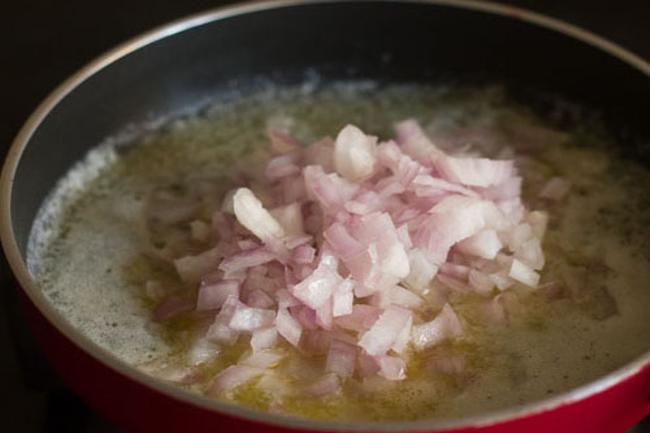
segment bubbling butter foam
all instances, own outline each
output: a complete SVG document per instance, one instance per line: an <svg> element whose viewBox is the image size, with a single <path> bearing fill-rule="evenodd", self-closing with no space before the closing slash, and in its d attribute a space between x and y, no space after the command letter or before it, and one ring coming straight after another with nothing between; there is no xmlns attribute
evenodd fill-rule
<svg viewBox="0 0 650 433"><path fill-rule="evenodd" d="M401 383L348 383L340 396L322 400L288 396L283 411L312 418L365 419L406 419L462 416L532 401L582 385L625 364L648 349L650 298L649 234L650 211L643 188L650 182L648 170L614 158L602 143L607 139L584 131L560 132L540 126L540 121L524 109L508 103L499 89L455 89L450 87L380 86L367 83L312 84L292 89L271 89L216 105L199 115L184 117L139 138L130 145L114 140L93 150L61 180L41 210L29 240L28 265L46 296L68 321L95 342L129 364L166 366L182 363L182 352L191 330L155 324L150 320L151 303L145 300L143 285L150 278L175 280L151 264L142 254L149 242L142 211L147 196L153 188L205 178L228 187L238 166L266 143L264 131L268 123L292 128L294 134L308 142L339 130L349 122L381 137L390 136L393 121L415 116L437 137L463 128L486 133L469 139L467 143L489 157L508 143L522 156L518 162L525 180L525 193L534 203L540 182L552 175L562 175L574 186L569 200L551 210L551 222L544 246L548 262L544 278L548 281L570 274L584 278L585 292L567 293L550 302L539 292L521 301L527 313L506 327L488 326L475 318L476 305L459 306L459 314L467 321L471 338L452 349L466 357L466 372L460 377L427 373L418 361L408 372L410 378ZM231 398L245 405L268 410L263 393L253 385L241 389ZM279 367L277 373L310 367L289 362ZM154 375L165 376L163 369L148 368Z"/></svg>

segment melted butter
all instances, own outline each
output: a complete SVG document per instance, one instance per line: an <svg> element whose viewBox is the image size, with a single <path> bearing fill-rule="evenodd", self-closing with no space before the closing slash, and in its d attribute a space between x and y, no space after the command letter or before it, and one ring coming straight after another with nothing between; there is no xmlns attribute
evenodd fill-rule
<svg viewBox="0 0 650 433"><path fill-rule="evenodd" d="M340 395L319 398L304 396L303 387L323 369L324 357L303 357L284 346L289 358L268 374L230 392L224 397L257 409L322 419L410 420L419 418L461 416L536 400L584 384L623 365L649 348L650 274L647 225L650 213L643 196L650 174L634 164L616 159L599 136L581 131L568 133L542 128L540 121L523 109L507 103L499 89L463 90L447 88L393 87L380 89L367 84L337 84L318 90L270 91L215 107L203 115L179 120L127 147L107 146L94 151L61 182L42 210L30 241L29 265L49 299L77 328L121 359L164 379L176 381L187 371L185 353L198 331L192 319L182 317L162 326L150 320L151 301L147 301L142 288L147 280L156 279L180 286L172 273L141 254L149 237L142 216L145 197L155 188L207 178L220 187L217 196L232 185L232 173L263 160L264 130L268 122L288 122L296 135L307 142L337 131L349 122L381 137L391 137L390 125L397 120L416 116L441 143L460 134L482 154L496 156L504 144L516 148L530 208L548 208L552 217L544 244L547 262L541 282L555 282L569 274L582 283L577 293L565 286L556 300L548 302L542 290L520 296L520 311L513 313L509 326L492 326L480 316L485 299L473 296L454 306L468 326L464 339L410 356L407 380L401 382L349 379ZM215 360L191 371L199 380L182 385L199 393L208 390L211 378L244 355L248 345L244 338L235 346L223 349ZM535 196L549 176L564 176L574 184L569 198L560 205L545 203ZM441 351L462 356L466 366L461 374L447 374L427 368L427 361Z"/></svg>

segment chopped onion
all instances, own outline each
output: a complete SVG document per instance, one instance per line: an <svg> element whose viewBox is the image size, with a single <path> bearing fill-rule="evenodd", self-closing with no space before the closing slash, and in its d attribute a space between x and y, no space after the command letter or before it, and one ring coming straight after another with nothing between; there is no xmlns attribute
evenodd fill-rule
<svg viewBox="0 0 650 433"><path fill-rule="evenodd" d="M536 270L541 270L545 264L545 260L540 241L536 238L533 238L526 241L522 244L519 247L515 252L514 256L522 262Z"/></svg>
<svg viewBox="0 0 650 433"><path fill-rule="evenodd" d="M341 283L341 278L336 270L336 266L321 260L321 262L311 275L289 290L293 295L303 303L313 309L316 310L323 306L331 297L335 289Z"/></svg>
<svg viewBox="0 0 650 433"><path fill-rule="evenodd" d="M311 264L314 260L316 254L316 250L312 247L308 245L301 245L296 248L293 254L293 259L296 263L301 264Z"/></svg>
<svg viewBox="0 0 650 433"><path fill-rule="evenodd" d="M264 370L260 368L248 366L236 365L231 365L217 375L208 392L210 395L217 396L224 392L235 388L263 374Z"/></svg>
<svg viewBox="0 0 650 433"><path fill-rule="evenodd" d="M335 339L331 341L327 358L325 371L336 374L342 378L351 377L354 371L357 350L355 346L351 344Z"/></svg>
<svg viewBox="0 0 650 433"><path fill-rule="evenodd" d="M487 259L494 259L503 246L495 230L491 229L481 231L459 242L457 248L463 253Z"/></svg>
<svg viewBox="0 0 650 433"><path fill-rule="evenodd" d="M273 310L262 309L249 307L240 302L238 303L234 312L229 322L229 327L236 331L244 331L251 332L257 329L264 328L272 325L275 315Z"/></svg>
<svg viewBox="0 0 650 433"><path fill-rule="evenodd" d="M439 172L448 180L465 185L481 187L488 187L500 184L508 180L515 172L513 160L492 160L485 158L459 158L447 156L438 156L435 161L435 165Z"/></svg>
<svg viewBox="0 0 650 433"><path fill-rule="evenodd" d="M415 248L409 251L408 255L410 271L408 276L404 279L404 283L415 292L422 293L426 292L430 282L438 271L438 266L432 263L427 257L424 251L418 248Z"/></svg>
<svg viewBox="0 0 650 433"><path fill-rule="evenodd" d="M219 265L219 269L223 270L227 276L241 270L264 264L276 259L276 255L264 247L259 247L248 250L244 250L223 260Z"/></svg>
<svg viewBox="0 0 650 433"><path fill-rule="evenodd" d="M194 366L199 365L207 361L214 359L220 352L220 346L202 337L195 340L187 354L188 359L190 364Z"/></svg>
<svg viewBox="0 0 650 433"><path fill-rule="evenodd" d="M192 196L192 202L170 203L173 209L161 209L160 219L177 224L189 222L190 233L158 255L174 265L183 284L170 293L151 281L146 286L154 299L166 298L155 310L154 317L161 321L195 309L199 318L215 314L207 332L194 340L186 357L193 366L217 357L220 350L250 336L250 353L217 375L208 392L217 396L261 375L272 384L270 372L286 355L279 336L306 356L326 356L325 366L304 375L315 380L304 392L319 397L339 392L345 380L355 375L369 383L373 380L405 380L409 349L422 350L463 335L463 324L447 301L462 302L462 296L477 294L484 297L482 302L490 324L506 323L515 297L513 286L537 287L545 260L541 244L548 221L547 212L527 210L521 199L522 177L518 176L513 160L494 160L473 156L466 147L450 155L435 145L414 119L396 124L397 141L381 142L351 124L342 129L334 142L330 137L305 146L281 128L268 130L274 155L263 170L242 166L242 187L229 191L208 225L199 211L204 198ZM460 374L464 369L464 358L444 355L440 348L428 366L448 374ZM544 187L539 196L552 200L561 200L569 190L568 181L554 177ZM422 322L429 308L443 306L433 320ZM201 245L211 248L197 254ZM189 297L198 289L196 301ZM205 202L215 207L214 198ZM501 292L493 299L495 287ZM217 190L201 187L212 194Z"/></svg>
<svg viewBox="0 0 650 433"><path fill-rule="evenodd" d="M278 333L276 328L273 325L272 327L262 328L257 329L253 332L251 337L250 344L254 353L274 346L277 340Z"/></svg>
<svg viewBox="0 0 650 433"><path fill-rule="evenodd" d="M344 280L338 285L334 291L332 301L332 316L337 317L353 313L353 306L354 296L353 292L354 282L349 278Z"/></svg>
<svg viewBox="0 0 650 433"><path fill-rule="evenodd" d="M440 152L423 131L418 123L413 119L407 119L395 125L395 129L397 134L397 139L404 153L410 156L424 165L431 165L431 155Z"/></svg>
<svg viewBox="0 0 650 433"><path fill-rule="evenodd" d="M549 217L547 212L543 211L533 211L527 214L526 220L531 227L532 232L535 237L541 240L544 236L548 223Z"/></svg>
<svg viewBox="0 0 650 433"><path fill-rule="evenodd" d="M321 397L326 395L333 394L337 393L341 388L340 381L336 374L331 373L325 375L312 384L306 388L306 392L311 395L317 397Z"/></svg>
<svg viewBox="0 0 650 433"><path fill-rule="evenodd" d="M203 285L199 288L198 297L196 304L196 309L199 311L206 311L221 308L227 298L230 296L238 297L239 293L240 283L235 280L224 280L215 284Z"/></svg>
<svg viewBox="0 0 650 433"><path fill-rule="evenodd" d="M253 353L240 360L238 364L252 367L263 368L268 368L275 367L283 359L285 355L280 353L275 352L268 350L264 350Z"/></svg>
<svg viewBox="0 0 650 433"><path fill-rule="evenodd" d="M370 328L378 319L382 312L380 308L368 305L360 304L355 304L352 309L352 313L338 317L337 316L336 323L340 328L356 331L364 331Z"/></svg>
<svg viewBox="0 0 650 433"><path fill-rule="evenodd" d="M294 201L293 203L272 209L269 212L274 219L281 225L286 236L291 237L296 237L304 235L303 218L300 204Z"/></svg>
<svg viewBox="0 0 650 433"><path fill-rule="evenodd" d="M282 239L285 235L284 230L277 220L265 209L260 201L250 189L246 188L238 188L233 197L233 209L238 222L264 242L268 242L274 239Z"/></svg>
<svg viewBox="0 0 650 433"><path fill-rule="evenodd" d="M202 277L216 270L219 264L219 260L223 257L223 252L218 248L213 248L198 255L182 257L174 261L175 268L180 277L184 282L191 283L196 283L201 281Z"/></svg>
<svg viewBox="0 0 650 433"><path fill-rule="evenodd" d="M156 321L163 321L171 319L183 313L191 311L194 307L195 303L189 298L177 296L171 296L159 304L155 309L153 313L153 319Z"/></svg>
<svg viewBox="0 0 650 433"><path fill-rule="evenodd" d="M302 332L302 327L298 321L290 314L288 310L284 308L280 308L277 313L276 319L275 321L278 333L286 340L294 346L298 346Z"/></svg>
<svg viewBox="0 0 650 433"><path fill-rule="evenodd" d="M538 273L536 272L530 267L518 260L514 259L508 275L513 279L518 281L532 288L536 288L539 282L540 277Z"/></svg>
<svg viewBox="0 0 650 433"><path fill-rule="evenodd" d="M377 357L377 361L379 368L378 374L388 380L396 381L406 379L406 364L402 358L395 356L387 355Z"/></svg>
<svg viewBox="0 0 650 433"><path fill-rule="evenodd" d="M391 305L379 317L370 329L362 335L359 341L359 346L363 348L367 353L373 356L379 356L385 354L395 342L403 328L405 327L411 317L410 311L401 307Z"/></svg>
<svg viewBox="0 0 650 433"><path fill-rule="evenodd" d="M376 137L371 137L366 135L358 128L352 125L346 125L340 132L336 139L334 155L334 161L337 172L347 179L353 181L358 181L369 177L373 174L376 160L375 156L376 146Z"/></svg>
<svg viewBox="0 0 650 433"><path fill-rule="evenodd" d="M437 344L446 339L460 336L462 332L462 326L457 316L449 304L445 304L438 316L428 323L414 326L412 332L414 345L419 349L423 349Z"/></svg>

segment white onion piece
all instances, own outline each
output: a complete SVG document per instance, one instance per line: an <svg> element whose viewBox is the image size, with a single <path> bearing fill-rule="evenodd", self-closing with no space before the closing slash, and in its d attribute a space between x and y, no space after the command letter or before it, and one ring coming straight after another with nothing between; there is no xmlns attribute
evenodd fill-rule
<svg viewBox="0 0 650 433"><path fill-rule="evenodd" d="M233 280L225 280L214 284L202 285L199 289L196 307L197 311L204 311L221 308L227 298L230 296L239 297L240 282Z"/></svg>
<svg viewBox="0 0 650 433"><path fill-rule="evenodd" d="M514 257L536 270L541 270L545 264L545 260L540 241L536 238L533 238L526 241L522 244L519 247L514 253Z"/></svg>
<svg viewBox="0 0 650 433"><path fill-rule="evenodd" d="M354 372L355 363L357 355L357 349L354 345L341 341L337 339L333 339L330 344L329 352L327 357L325 371L329 373L334 373L343 378L351 377Z"/></svg>
<svg viewBox="0 0 650 433"><path fill-rule="evenodd" d="M495 282L488 275L481 271L475 269L471 269L469 273L468 278L469 285L474 288L477 293L484 295L490 294L495 286Z"/></svg>
<svg viewBox="0 0 650 433"><path fill-rule="evenodd" d="M229 296L224 303L218 314L217 314L213 323L209 328L206 335L207 338L212 341L229 345L233 344L239 338L239 332L232 329L229 324L240 302L236 296Z"/></svg>
<svg viewBox="0 0 650 433"><path fill-rule="evenodd" d="M255 289L247 295L246 300L246 304L251 307L265 309L271 308L275 306L275 301L266 293L260 289Z"/></svg>
<svg viewBox="0 0 650 433"><path fill-rule="evenodd" d="M437 344L446 339L458 337L462 334L462 325L455 313L449 304L445 304L439 314L431 321L421 325L413 326L412 334L414 346L419 349L423 349Z"/></svg>
<svg viewBox="0 0 650 433"><path fill-rule="evenodd" d="M467 266L454 263L450 262L445 262L440 265L439 270L439 274L451 277L463 281L468 279L469 273L471 269Z"/></svg>
<svg viewBox="0 0 650 433"><path fill-rule="evenodd" d="M204 338L199 338L194 341L187 354L187 357L190 364L194 366L199 365L207 361L214 359L220 352L220 346Z"/></svg>
<svg viewBox="0 0 650 433"><path fill-rule="evenodd" d="M333 310L332 299L331 295L324 304L316 310L316 325L329 331L332 327L333 321Z"/></svg>
<svg viewBox="0 0 650 433"><path fill-rule="evenodd" d="M408 275L410 271L409 260L403 245L400 241L397 231L389 214L384 212L378 212L362 216L351 220L350 225L350 234L363 244L369 246L371 243L377 245L378 262L379 268L374 271L387 274L393 277L398 281Z"/></svg>
<svg viewBox="0 0 650 433"><path fill-rule="evenodd" d="M321 166L310 165L303 169L303 174L308 195L317 201L327 213L333 214L343 208L345 203L351 199L358 190L358 186L340 177L335 173L326 174Z"/></svg>
<svg viewBox="0 0 650 433"><path fill-rule="evenodd" d="M292 288L290 290L293 296L300 300L304 304L315 310L321 308L331 297L335 289L340 283L342 279L336 269L336 260L334 264L328 262L321 259L321 262L311 275Z"/></svg>
<svg viewBox="0 0 650 433"><path fill-rule="evenodd" d="M378 373L380 369L376 358L367 354L362 349L358 354L357 359L357 363L358 373L362 378L366 378L374 376Z"/></svg>
<svg viewBox="0 0 650 433"><path fill-rule="evenodd" d="M337 317L353 313L353 307L354 295L353 293L354 283L352 279L349 278L342 281L334 290L332 302L332 316Z"/></svg>
<svg viewBox="0 0 650 433"><path fill-rule="evenodd" d="M310 264L313 262L316 255L316 249L308 245L300 245L294 250L292 259L297 263L302 264Z"/></svg>
<svg viewBox="0 0 650 433"><path fill-rule="evenodd" d="M189 283L199 283L204 276L216 270L223 255L223 252L218 248L214 248L194 256L187 256L174 260L174 266L178 274L183 281Z"/></svg>
<svg viewBox="0 0 650 433"><path fill-rule="evenodd" d="M438 155L434 162L435 166L445 179L450 181L465 185L481 187L488 187L500 184L508 180L515 172L513 160L492 160L485 158L460 158Z"/></svg>
<svg viewBox="0 0 650 433"><path fill-rule="evenodd" d="M300 173L300 167L296 163L296 155L288 153L271 159L267 165L264 173L268 180L273 181L277 181L285 177L289 177Z"/></svg>
<svg viewBox="0 0 650 433"><path fill-rule="evenodd" d="M457 248L463 253L487 259L494 259L503 246L495 230L491 229L480 231L480 232L461 241L457 244Z"/></svg>
<svg viewBox="0 0 650 433"><path fill-rule="evenodd" d="M312 384L306 388L306 392L311 395L317 397L321 397L323 396L337 393L341 389L340 380L336 374L331 373L325 375Z"/></svg>
<svg viewBox="0 0 650 433"><path fill-rule="evenodd" d="M336 323L340 328L361 332L370 328L378 319L382 312L380 308L368 305L360 304L355 304L352 309L352 313L345 315L336 318Z"/></svg>
<svg viewBox="0 0 650 433"><path fill-rule="evenodd" d="M302 333L302 327L298 321L290 314L288 310L284 308L280 308L277 313L275 322L278 333L291 344L297 347L300 341Z"/></svg>
<svg viewBox="0 0 650 433"><path fill-rule="evenodd" d="M323 170L330 172L334 170L334 164L333 160L334 156L334 142L330 137L326 137L309 145L305 151L305 159L307 164L316 165L322 167Z"/></svg>
<svg viewBox="0 0 650 433"><path fill-rule="evenodd" d="M412 335L411 336L412 330L413 320L412 315L399 333L395 341L391 347L392 350L401 355L405 352L407 348L411 341Z"/></svg>
<svg viewBox="0 0 650 433"><path fill-rule="evenodd" d="M379 356L386 353L396 341L400 333L411 317L411 311L394 305L387 308L368 331L362 335L359 341L359 346L363 348L367 353L373 356Z"/></svg>
<svg viewBox="0 0 650 433"><path fill-rule="evenodd" d="M311 243L313 240L313 235L301 235L299 236L288 236L285 240L285 244L287 248L292 249Z"/></svg>
<svg viewBox="0 0 650 433"><path fill-rule="evenodd" d="M285 289L281 289L275 292L275 296L277 300L279 309L293 307L301 305L300 301L291 295L289 291Z"/></svg>
<svg viewBox="0 0 650 433"><path fill-rule="evenodd" d="M360 129L353 125L348 125L339 132L335 142L334 162L337 172L347 179L353 181L358 181L369 177L373 174L376 160L375 154L377 138L365 135Z"/></svg>
<svg viewBox="0 0 650 433"><path fill-rule="evenodd" d="M295 237L304 235L303 218L300 203L294 202L284 206L274 208L269 211L270 215L281 225L285 235L289 237Z"/></svg>
<svg viewBox="0 0 650 433"><path fill-rule="evenodd" d="M378 147L378 162L383 166L387 168L392 172L392 176L378 182L378 186L383 182L388 182L392 189L397 187L392 185L397 184L403 189L409 186L414 179L419 175L428 173L430 171L419 163L410 158L407 154L402 153L399 147L396 143L391 141L382 143ZM383 189L381 193L385 194Z"/></svg>
<svg viewBox="0 0 650 433"><path fill-rule="evenodd" d="M214 396L218 396L227 391L235 388L263 374L264 370L256 367L236 365L231 365L218 374L209 389L207 394Z"/></svg>
<svg viewBox="0 0 650 433"><path fill-rule="evenodd" d="M411 309L417 309L422 305L423 299L411 291L403 287L397 285L392 288L375 294L372 298L374 302L372 304L386 309L389 305L395 305Z"/></svg>
<svg viewBox="0 0 650 433"><path fill-rule="evenodd" d="M397 230L397 235L399 240L402 244L405 250L407 251L413 248L413 244L409 234L408 225L406 224L402 224Z"/></svg>
<svg viewBox="0 0 650 433"><path fill-rule="evenodd" d="M273 325L272 327L262 328L253 331L250 342L251 347L254 353L274 346L276 344L278 333L276 328Z"/></svg>
<svg viewBox="0 0 650 433"><path fill-rule="evenodd" d="M505 236L507 239L507 244L510 251L514 252L518 250L524 243L533 237L533 233L532 228L529 223L523 223L518 225L513 229L508 232Z"/></svg>
<svg viewBox="0 0 650 433"><path fill-rule="evenodd" d="M431 281L438 271L438 266L432 263L428 258L424 251L418 248L414 248L409 251L408 255L410 271L407 277L403 281L410 289L418 293L422 293L426 292Z"/></svg>
<svg viewBox="0 0 650 433"><path fill-rule="evenodd" d="M407 119L396 124L395 128L397 135L397 139L404 153L418 161L424 165L431 165L431 155L440 152L423 131L417 121L413 119Z"/></svg>
<svg viewBox="0 0 650 433"><path fill-rule="evenodd" d="M509 271L500 271L488 275L488 277L496 286L499 290L503 291L508 289L514 285L514 281L509 277Z"/></svg>
<svg viewBox="0 0 650 433"><path fill-rule="evenodd" d="M543 211L532 211L526 216L526 220L531 227L534 236L539 239L543 239L548 224L549 216L547 212Z"/></svg>
<svg viewBox="0 0 650 433"><path fill-rule="evenodd" d="M281 129L277 128L267 128L267 136L271 142L271 146L272 150L279 154L283 154L291 152L296 151L302 147L302 143L298 140L285 131Z"/></svg>
<svg viewBox="0 0 650 433"><path fill-rule="evenodd" d="M456 193L472 197L478 197L478 194L474 191L470 189L445 180L428 175L419 175L414 178L410 188L414 191L417 196L422 197L444 195L448 193Z"/></svg>
<svg viewBox="0 0 650 433"><path fill-rule="evenodd" d="M263 369L270 368L277 366L280 362L285 356L284 354L267 350L263 350L251 354L245 357L238 362L239 365L243 365L252 367L263 368Z"/></svg>
<svg viewBox="0 0 650 433"><path fill-rule="evenodd" d="M178 296L171 296L164 300L164 301L157 305L153 312L153 319L156 321L165 321L173 318L183 313L191 311L194 307L194 303L191 299Z"/></svg>
<svg viewBox="0 0 650 433"><path fill-rule="evenodd" d="M364 251L364 246L348 232L347 228L342 223L335 222L326 229L323 234L329 245L336 255L344 259L357 256Z"/></svg>
<svg viewBox="0 0 650 433"><path fill-rule="evenodd" d="M227 191L222 200L221 208L220 208L223 213L231 215L235 215L234 208L234 196L238 189L232 189Z"/></svg>
<svg viewBox="0 0 650 433"><path fill-rule="evenodd" d="M227 276L241 270L264 264L276 259L277 256L265 247L259 247L242 251L223 260L219 265L219 269L223 270Z"/></svg>
<svg viewBox="0 0 650 433"><path fill-rule="evenodd" d="M275 313L273 310L262 309L249 307L239 301L228 324L230 328L236 331L244 331L251 332L257 329L268 327L273 324Z"/></svg>
<svg viewBox="0 0 650 433"><path fill-rule="evenodd" d="M509 178L502 182L502 183L485 188L479 189L481 196L490 200L507 200L517 198L521 195L522 177L518 176L514 176Z"/></svg>
<svg viewBox="0 0 650 433"><path fill-rule="evenodd" d="M485 228L499 228L503 223L503 216L492 202L461 196L453 195L445 198L430 210L430 215L424 223L418 229L413 239L414 244L424 250L436 265L444 262L450 249L454 244L475 234Z"/></svg>
<svg viewBox="0 0 650 433"><path fill-rule="evenodd" d="M285 233L283 228L263 206L261 202L249 188L238 188L233 197L233 209L238 222L264 242L268 242L274 239L280 239L284 237Z"/></svg>
<svg viewBox="0 0 650 433"><path fill-rule="evenodd" d="M406 363L402 358L395 356L387 355L377 357L377 361L379 368L378 374L388 380L395 381L402 380L406 378Z"/></svg>
<svg viewBox="0 0 650 433"><path fill-rule="evenodd" d="M513 279L533 288L536 288L539 282L540 277L538 273L536 272L530 267L515 258L513 261L508 275Z"/></svg>

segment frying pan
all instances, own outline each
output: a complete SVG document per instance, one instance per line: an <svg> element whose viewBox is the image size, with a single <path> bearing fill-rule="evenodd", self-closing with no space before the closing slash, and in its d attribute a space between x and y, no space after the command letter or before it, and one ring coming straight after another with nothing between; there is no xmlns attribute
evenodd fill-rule
<svg viewBox="0 0 650 433"><path fill-rule="evenodd" d="M268 432L306 431L583 432L621 432L650 412L650 350L625 366L589 384L545 400L465 418L376 423L352 423L311 421L254 412L245 408L203 398L146 375L124 363L88 339L49 304L25 266L26 243L37 212L53 185L94 145L130 126L173 116L232 89L253 89L260 78L287 85L301 83L308 74L318 74L322 80L369 79L387 83L432 83L453 80L463 83L504 82L516 97L543 111L548 100L542 95L558 95L600 112L628 156L650 163L648 148L650 137L650 63L593 34L557 20L510 7L465 0L357 1L311 1L280 0L229 7L186 18L143 35L101 56L66 81L43 102L20 131L7 156L0 185L1 233L4 250L19 284L32 329L56 370L90 405L130 432L190 432L245 431Z"/></svg>

